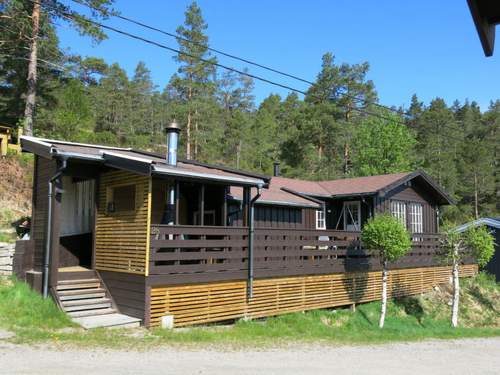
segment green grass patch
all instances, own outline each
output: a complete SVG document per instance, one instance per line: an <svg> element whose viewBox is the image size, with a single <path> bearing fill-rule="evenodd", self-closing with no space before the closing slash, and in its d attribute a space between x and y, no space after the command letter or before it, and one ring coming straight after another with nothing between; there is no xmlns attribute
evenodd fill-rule
<svg viewBox="0 0 500 375"><path fill-rule="evenodd" d="M475 278L462 280L462 299L460 315L460 327L455 329L450 326L449 315L450 290L445 286L425 295L405 298L390 301L384 329L378 329L380 302L359 305L354 313L351 309L320 310L290 314L264 319L246 321L242 320L226 325L218 324L171 330L154 329L112 330L99 329L87 331L75 327L64 314L60 312L50 300L44 300L22 283L13 281L10 285L0 285L0 326L16 333L16 337L11 340L18 343L29 343L40 342L79 346L123 348L140 350L164 345L203 346L215 345L234 348L288 345L296 343L324 343L336 345L349 344L375 344L391 342L500 336L500 286L489 276L482 274Z"/></svg>

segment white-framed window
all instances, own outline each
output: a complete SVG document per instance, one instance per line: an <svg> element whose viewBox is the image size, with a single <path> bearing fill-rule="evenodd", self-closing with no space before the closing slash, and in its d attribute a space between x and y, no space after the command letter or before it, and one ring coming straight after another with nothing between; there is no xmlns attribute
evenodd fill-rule
<svg viewBox="0 0 500 375"><path fill-rule="evenodd" d="M411 233L423 233L423 208L422 204L418 203L409 203L409 227Z"/></svg>
<svg viewBox="0 0 500 375"><path fill-rule="evenodd" d="M361 216L360 201L350 201L348 202L344 202L343 210L344 222L344 230L349 231L361 231Z"/></svg>
<svg viewBox="0 0 500 375"><path fill-rule="evenodd" d="M405 227L407 226L406 215L406 203L401 201L397 201L393 200L395 201L391 201L390 206L391 204L391 214L395 217L400 220L400 221Z"/></svg>
<svg viewBox="0 0 500 375"><path fill-rule="evenodd" d="M316 229L323 230L327 229L326 228L325 212L322 210L317 210L316 213Z"/></svg>

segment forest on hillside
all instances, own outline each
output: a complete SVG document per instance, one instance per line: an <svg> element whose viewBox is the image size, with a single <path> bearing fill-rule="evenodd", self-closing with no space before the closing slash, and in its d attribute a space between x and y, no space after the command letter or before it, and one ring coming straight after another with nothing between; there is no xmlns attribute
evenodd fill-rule
<svg viewBox="0 0 500 375"><path fill-rule="evenodd" d="M473 101L447 103L438 97L426 104L413 95L409 109L389 108L379 105L375 83L368 79L369 62L350 64L337 62L333 53L327 52L323 55L321 69L304 95L292 92L284 97L272 93L258 105L253 95L254 80L249 76L216 67L217 56L209 51L209 30L199 6L194 2L186 9L185 22L177 28L177 47L181 52L174 57L179 69L171 76L167 87L159 88L153 83L146 62L138 61L133 75L129 76L118 63L109 64L97 56L80 56L60 47L55 24L66 22L83 34L90 35L97 43L107 35L80 14L56 0L42 2L38 43L36 105L33 126L33 135L80 142L128 146L149 150L163 151L165 142L163 128L174 119L182 126L181 146L184 157L271 174L273 161L280 161L282 173L288 176L320 180L406 171L421 168L435 178L459 203L445 210L445 218L457 222L480 216L500 215L499 127L500 123L500 99L492 100L488 108L481 108ZM31 15L35 3L31 0L1 0L0 8L0 123L16 127L24 124L28 69L32 28ZM88 19L106 19L114 14L112 0L86 0L94 9ZM75 15L71 22L62 18L66 11Z"/></svg>

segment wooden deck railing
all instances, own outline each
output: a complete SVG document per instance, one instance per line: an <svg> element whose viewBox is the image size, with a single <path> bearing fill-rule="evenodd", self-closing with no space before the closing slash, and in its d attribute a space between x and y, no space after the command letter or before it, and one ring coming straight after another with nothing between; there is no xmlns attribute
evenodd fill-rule
<svg viewBox="0 0 500 375"><path fill-rule="evenodd" d="M149 275L162 277L165 282L177 284L181 283L215 281L246 278L248 270L247 256L248 236L248 227L212 227L153 225L151 231ZM364 250L360 244L360 232L353 232L329 230L303 230L267 228L256 228L254 238L254 274L256 278L296 275L308 275L347 272L371 271L380 269L380 262L377 254ZM441 265L437 257L439 250L439 234L414 234L412 250L397 262L391 264L391 268L405 268Z"/></svg>

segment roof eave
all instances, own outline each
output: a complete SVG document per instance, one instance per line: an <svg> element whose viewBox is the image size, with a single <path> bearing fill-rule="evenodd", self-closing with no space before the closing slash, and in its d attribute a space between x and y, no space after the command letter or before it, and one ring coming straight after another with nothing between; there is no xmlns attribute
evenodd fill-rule
<svg viewBox="0 0 500 375"><path fill-rule="evenodd" d="M380 189L376 192L382 197L397 187L417 177L421 177L434 189L441 199L439 203L442 205L446 205L447 204L452 205L457 202L425 172L421 170L417 170L417 171L410 173L398 180Z"/></svg>
<svg viewBox="0 0 500 375"><path fill-rule="evenodd" d="M213 174L209 174L191 171L186 171L170 167L170 168L153 165L152 172L153 174L174 176L175 177L181 177L191 179L197 179L222 182L226 183L230 183L235 186L264 187L266 183L262 180L258 179L252 179L242 178L230 176L225 176Z"/></svg>

